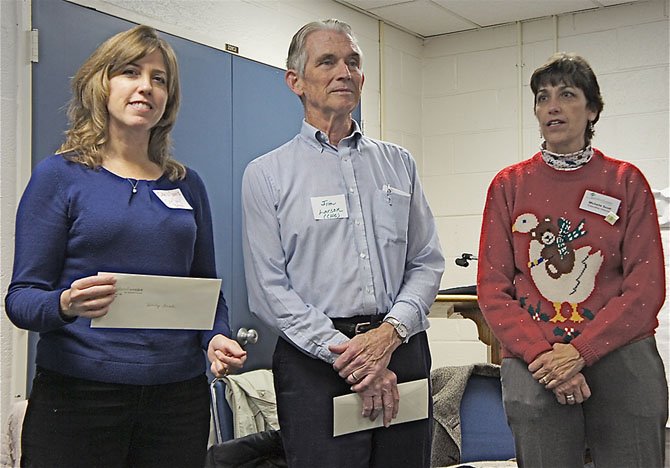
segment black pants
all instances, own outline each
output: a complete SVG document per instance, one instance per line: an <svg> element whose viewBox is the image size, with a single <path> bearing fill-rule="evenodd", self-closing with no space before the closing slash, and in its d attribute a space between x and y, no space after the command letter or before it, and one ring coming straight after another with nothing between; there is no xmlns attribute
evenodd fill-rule
<svg viewBox="0 0 670 468"><path fill-rule="evenodd" d="M307 356L280 337L275 348L273 360L273 370L281 433L289 467L319 468L392 467L429 467L432 436L432 401L429 410L430 418L423 420L393 425L388 428L381 428L333 437L333 397L351 393L350 387L334 370L330 364ZM409 342L400 346L393 354L388 368L396 373L399 383L418 379L429 378L431 361L426 334L422 332L411 338Z"/></svg>
<svg viewBox="0 0 670 468"><path fill-rule="evenodd" d="M38 368L29 401L22 433L22 466L43 468L106 467L203 467L205 459L209 429L209 393L205 374L183 382L160 385L142 386L104 383L75 378Z"/></svg>

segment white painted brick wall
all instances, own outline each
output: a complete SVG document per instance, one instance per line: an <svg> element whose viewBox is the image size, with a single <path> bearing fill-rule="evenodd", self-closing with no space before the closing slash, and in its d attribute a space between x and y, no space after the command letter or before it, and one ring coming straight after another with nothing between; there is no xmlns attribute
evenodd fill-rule
<svg viewBox="0 0 670 468"><path fill-rule="evenodd" d="M461 318L430 317L430 327L427 332L432 360L431 370L446 366L457 366L488 362L488 346L479 341L477 327L472 320Z"/></svg>
<svg viewBox="0 0 670 468"><path fill-rule="evenodd" d="M523 63L522 82L518 83L517 56L519 52L517 24L429 39L425 42L423 68L423 116L424 178L427 195L438 221L439 232L448 267L441 283L443 287L463 285L463 275L449 265L462 249L452 244L459 238L469 239L472 245L467 251L476 251L480 226L469 226L470 231L456 235L447 227L464 216L481 214L485 192L493 175L505 166L529 157L538 150L541 140L533 111L533 98L528 83L533 70L545 62L554 51L554 19L546 18L523 22L521 27ZM561 16L556 20L558 49L577 52L589 60L599 78L606 107L597 126L594 144L611 156L633 162L640 167L656 189L669 186L668 52L668 1L652 0L632 4ZM522 86L520 110L518 85Z"/></svg>
<svg viewBox="0 0 670 468"><path fill-rule="evenodd" d="M522 22L522 82L517 83L518 28L513 25L434 38L426 41L423 65L423 102L424 176L426 192L437 219L438 230L447 262L441 287L474 285L476 264L466 269L455 266L453 262L463 252L476 252L484 197L490 180L496 172L512 163L529 157L538 150L541 140L533 111L533 96L528 84L532 72L557 49L577 52L588 60L598 76L605 104L604 111L596 128L594 144L610 156L633 162L643 171L653 188L662 189L670 186L669 21L670 2L666 0L649 0L632 4L561 16L555 21L548 18ZM658 344L670 376L669 312L667 300L661 316ZM520 110L517 91L519 84L522 90ZM664 232L666 247L668 234Z"/></svg>

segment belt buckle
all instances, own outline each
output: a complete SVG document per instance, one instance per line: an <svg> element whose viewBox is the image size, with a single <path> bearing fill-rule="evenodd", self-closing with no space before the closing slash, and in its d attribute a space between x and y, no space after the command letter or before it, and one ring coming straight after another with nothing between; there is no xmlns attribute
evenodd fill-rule
<svg viewBox="0 0 670 468"><path fill-rule="evenodd" d="M354 334L360 334L366 332L365 327L369 327L371 324L371 322L362 322L356 324L354 330Z"/></svg>

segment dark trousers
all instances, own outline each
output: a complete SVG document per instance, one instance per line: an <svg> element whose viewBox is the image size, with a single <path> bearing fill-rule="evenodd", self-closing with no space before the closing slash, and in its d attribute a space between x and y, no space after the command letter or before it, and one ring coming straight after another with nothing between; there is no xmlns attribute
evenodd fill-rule
<svg viewBox="0 0 670 468"><path fill-rule="evenodd" d="M394 467L429 467L432 436L432 400L429 409L430 418L424 420L393 425L388 428L381 428L333 437L333 397L351 393L350 387L334 370L331 365L323 361L309 357L280 337L277 343L273 358L273 371L281 433L289 467L319 468ZM431 361L426 334L422 332L413 337L394 352L389 367L397 375L399 383L418 379L429 378Z"/></svg>
<svg viewBox="0 0 670 468"><path fill-rule="evenodd" d="M103 383L75 378L38 368L33 384L22 431L22 466L43 468L106 467L203 467L205 458L209 431L209 392L205 375L177 383L143 386Z"/></svg>
<svg viewBox="0 0 670 468"><path fill-rule="evenodd" d="M593 365L582 370L593 395L583 403L575 405L560 405L553 393L534 380L523 360L507 358L503 360L501 371L504 404L510 426L515 438L517 460L520 467L543 468L582 468L584 464L584 449L588 446L595 467L632 468L662 468L664 464L665 436L665 425L668 415L668 392L664 369L654 338L650 337L615 350Z"/></svg>

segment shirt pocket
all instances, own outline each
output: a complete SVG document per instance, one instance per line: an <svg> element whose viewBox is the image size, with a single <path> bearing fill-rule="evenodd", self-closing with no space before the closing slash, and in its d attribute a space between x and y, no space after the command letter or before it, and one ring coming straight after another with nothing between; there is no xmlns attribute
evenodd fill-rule
<svg viewBox="0 0 670 468"><path fill-rule="evenodd" d="M375 237L395 243L407 243L408 224L411 194L386 184L381 189L376 191L375 196Z"/></svg>

